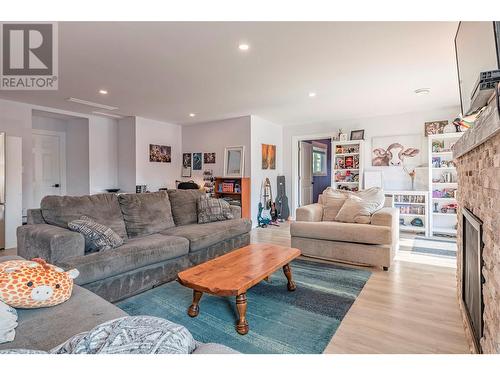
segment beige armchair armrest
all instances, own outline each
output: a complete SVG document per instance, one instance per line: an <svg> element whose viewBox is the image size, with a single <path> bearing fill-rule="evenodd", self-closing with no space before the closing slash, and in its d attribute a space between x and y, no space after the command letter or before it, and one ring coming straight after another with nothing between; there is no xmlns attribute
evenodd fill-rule
<svg viewBox="0 0 500 375"><path fill-rule="evenodd" d="M399 227L399 211L397 208L385 207L372 214L371 219L371 224L373 225L386 226L394 228L395 227Z"/></svg>
<svg viewBox="0 0 500 375"><path fill-rule="evenodd" d="M321 222L323 215L323 205L316 203L297 208L296 213L296 221Z"/></svg>

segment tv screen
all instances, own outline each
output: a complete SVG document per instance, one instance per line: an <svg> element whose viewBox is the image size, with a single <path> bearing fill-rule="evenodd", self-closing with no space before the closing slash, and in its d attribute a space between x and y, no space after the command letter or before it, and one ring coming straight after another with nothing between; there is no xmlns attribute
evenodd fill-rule
<svg viewBox="0 0 500 375"><path fill-rule="evenodd" d="M455 45L459 83L462 114L466 114L471 105L471 97L480 72L492 70L500 69L500 58L499 54L500 38L500 22L468 22L460 22L455 39Z"/></svg>

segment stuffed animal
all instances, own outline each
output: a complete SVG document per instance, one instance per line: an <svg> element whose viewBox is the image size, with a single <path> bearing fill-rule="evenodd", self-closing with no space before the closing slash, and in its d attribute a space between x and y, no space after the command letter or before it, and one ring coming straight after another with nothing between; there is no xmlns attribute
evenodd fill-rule
<svg viewBox="0 0 500 375"><path fill-rule="evenodd" d="M0 263L0 300L11 307L18 308L35 308L53 306L61 303L69 299L71 295L73 286L73 279L79 275L79 272L75 269L65 272L59 267L46 263L44 259L36 258L30 261L26 260L13 260Z"/></svg>

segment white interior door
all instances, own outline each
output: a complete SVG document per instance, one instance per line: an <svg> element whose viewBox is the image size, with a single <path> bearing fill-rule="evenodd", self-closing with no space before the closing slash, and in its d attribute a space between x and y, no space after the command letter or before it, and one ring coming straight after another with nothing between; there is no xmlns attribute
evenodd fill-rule
<svg viewBox="0 0 500 375"><path fill-rule="evenodd" d="M66 191L65 164L65 133L42 131L34 131L33 134L33 190L34 206L39 207L41 199L45 196L50 195L64 195Z"/></svg>
<svg viewBox="0 0 500 375"><path fill-rule="evenodd" d="M305 142L300 142L299 152L300 162L299 172L300 194L300 206L307 205L313 203L313 184L312 161L312 153L313 149L312 144Z"/></svg>

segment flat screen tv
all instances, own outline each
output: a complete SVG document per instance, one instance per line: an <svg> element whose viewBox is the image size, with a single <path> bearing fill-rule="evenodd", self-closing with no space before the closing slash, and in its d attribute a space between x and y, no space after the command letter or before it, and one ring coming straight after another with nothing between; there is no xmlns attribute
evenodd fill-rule
<svg viewBox="0 0 500 375"><path fill-rule="evenodd" d="M462 114L466 114L470 108L471 104L471 96L480 72L492 70L500 69L500 21L492 21L476 22L468 21L466 22L460 22L458 28L455 38L455 46L459 84Z"/></svg>

